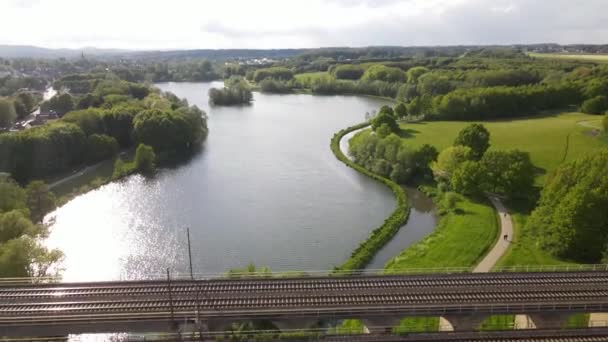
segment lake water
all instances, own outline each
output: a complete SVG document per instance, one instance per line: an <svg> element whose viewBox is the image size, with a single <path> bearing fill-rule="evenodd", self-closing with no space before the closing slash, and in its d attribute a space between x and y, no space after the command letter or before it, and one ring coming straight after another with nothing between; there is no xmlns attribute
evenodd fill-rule
<svg viewBox="0 0 608 342"><path fill-rule="evenodd" d="M52 222L48 245L65 252L63 277L68 281L82 281L142 278L151 275L161 275L166 268L183 273L188 271L186 228L190 228L193 268L196 273L221 273L231 268L245 266L250 263L270 267L273 271L330 269L344 262L357 245L395 209L393 194L385 186L357 173L336 160L329 148L331 136L341 129L364 120L366 112L374 111L388 102L372 98L349 96L275 95L255 93L253 105L240 107L209 107L207 93L211 86L220 87L222 83L164 83L156 86L185 98L208 113L210 133L201 152L179 167L161 170L151 179L135 176L102 187L74 199L46 217ZM434 222L422 224L422 236L399 238L407 229L402 229L385 254L380 254L374 262L376 267L412 242L433 230ZM418 216L413 210L410 222Z"/></svg>

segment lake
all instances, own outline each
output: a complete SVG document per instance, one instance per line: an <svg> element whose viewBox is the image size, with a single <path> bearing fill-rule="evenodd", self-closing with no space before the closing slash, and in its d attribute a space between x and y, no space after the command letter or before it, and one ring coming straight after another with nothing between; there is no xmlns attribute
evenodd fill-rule
<svg viewBox="0 0 608 342"><path fill-rule="evenodd" d="M222 87L220 82L207 83L166 83L157 85L161 90L170 91L196 105L207 113L210 132L201 152L187 162L175 167L162 169L152 178L132 176L77 197L47 216L51 226L47 246L62 249L65 255L63 276L66 281L83 281L143 278L162 274L166 268L179 273L189 272L186 229L190 228L193 268L196 273L221 273L235 267L243 267L250 263L269 267L274 271L330 269L344 262L356 246L394 210L395 201L390 190L383 185L357 173L336 160L329 147L330 139L338 130L363 121L366 114L389 102L380 99L352 96L273 95L254 93L254 102L251 106L209 108L207 92L212 87ZM431 231L435 223L419 222L415 240L410 235L393 240L389 253L398 252ZM374 261L374 267L382 264L388 255ZM414 210L410 222L418 215ZM398 237L407 232L403 228Z"/></svg>

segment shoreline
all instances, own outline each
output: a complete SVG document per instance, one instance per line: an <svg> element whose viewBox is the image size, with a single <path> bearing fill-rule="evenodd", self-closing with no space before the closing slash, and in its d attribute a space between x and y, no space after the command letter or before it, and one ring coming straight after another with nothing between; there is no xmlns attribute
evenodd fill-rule
<svg viewBox="0 0 608 342"><path fill-rule="evenodd" d="M400 228L407 223L411 209L405 190L399 185L391 180L380 176L367 170L350 160L341 150L340 145L342 138L348 134L369 126L371 123L365 122L341 130L333 135L330 146L333 153L336 158L347 166L362 174L386 185L392 191L395 196L397 206L391 215L385 219L383 224L371 231L370 236L360 243L358 247L352 252L351 257L344 262L341 266L336 267L335 271L349 271L362 269L370 262L380 249L390 242Z"/></svg>

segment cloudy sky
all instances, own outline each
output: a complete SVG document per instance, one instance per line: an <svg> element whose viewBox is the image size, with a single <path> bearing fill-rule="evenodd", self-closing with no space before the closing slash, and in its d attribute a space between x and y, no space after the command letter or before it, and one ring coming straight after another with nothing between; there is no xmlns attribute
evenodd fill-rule
<svg viewBox="0 0 608 342"><path fill-rule="evenodd" d="M56 48L62 47L75 48L93 46L107 48L147 49L210 48L288 48L332 46L498 44L552 42L563 43L608 43L608 0L305 0L0 0L0 44L33 45Z"/></svg>

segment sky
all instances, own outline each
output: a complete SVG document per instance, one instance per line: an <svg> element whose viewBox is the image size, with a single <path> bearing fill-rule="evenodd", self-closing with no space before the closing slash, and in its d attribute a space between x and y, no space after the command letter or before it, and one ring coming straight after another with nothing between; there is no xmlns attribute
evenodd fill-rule
<svg viewBox="0 0 608 342"><path fill-rule="evenodd" d="M310 48L314 47L392 45L405 46L552 43L571 44L579 43L602 44L608 43L608 0L321 0L0 0L0 44L31 45L53 48L77 48L88 47L134 49L259 48Z"/></svg>

